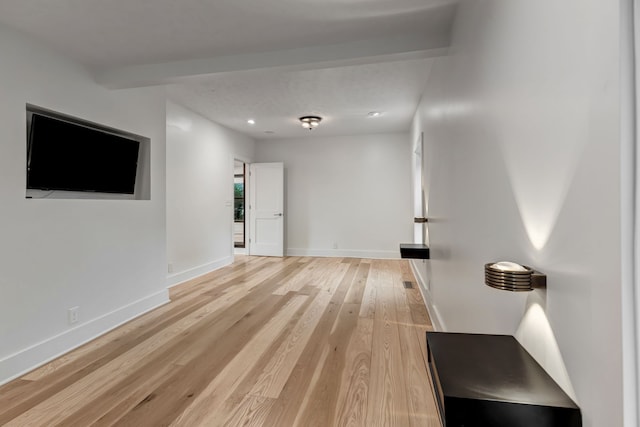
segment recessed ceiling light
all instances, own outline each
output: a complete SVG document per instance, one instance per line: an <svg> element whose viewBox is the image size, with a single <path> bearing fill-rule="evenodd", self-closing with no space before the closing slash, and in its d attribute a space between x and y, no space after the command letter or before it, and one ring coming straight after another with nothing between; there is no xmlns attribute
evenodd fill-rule
<svg viewBox="0 0 640 427"><path fill-rule="evenodd" d="M378 117L382 115L382 112L376 111L372 111L367 114L368 117L373 118Z"/></svg>
<svg viewBox="0 0 640 427"><path fill-rule="evenodd" d="M267 130L263 132L266 134L274 134L275 132L271 130Z"/></svg>
<svg viewBox="0 0 640 427"><path fill-rule="evenodd" d="M250 125L255 125L256 123L257 122L253 119L249 119L248 121L247 119L247 123Z"/></svg>

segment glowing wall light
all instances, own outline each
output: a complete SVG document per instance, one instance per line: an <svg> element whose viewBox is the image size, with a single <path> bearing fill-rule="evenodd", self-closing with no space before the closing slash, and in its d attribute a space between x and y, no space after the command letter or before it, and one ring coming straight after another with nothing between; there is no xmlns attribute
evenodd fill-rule
<svg viewBox="0 0 640 427"><path fill-rule="evenodd" d="M514 336L573 400L578 402L578 400L558 344L549 321L543 308L535 299L541 299L540 296L532 293L528 298L528 306L520 324Z"/></svg>
<svg viewBox="0 0 640 427"><path fill-rule="evenodd" d="M546 275L536 271L529 267L515 263L506 261L485 264L485 284L490 287L502 290L515 291L531 291L536 288L541 288L546 287Z"/></svg>

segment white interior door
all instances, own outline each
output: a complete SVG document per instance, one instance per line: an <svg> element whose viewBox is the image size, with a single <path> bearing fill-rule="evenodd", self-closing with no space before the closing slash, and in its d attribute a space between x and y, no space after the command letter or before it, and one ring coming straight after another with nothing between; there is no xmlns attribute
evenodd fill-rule
<svg viewBox="0 0 640 427"><path fill-rule="evenodd" d="M284 212L283 208L284 200L284 170L283 163L255 163L250 165L250 201L249 205L250 223L250 230L249 251L250 255L269 256L277 256L282 257L284 253Z"/></svg>

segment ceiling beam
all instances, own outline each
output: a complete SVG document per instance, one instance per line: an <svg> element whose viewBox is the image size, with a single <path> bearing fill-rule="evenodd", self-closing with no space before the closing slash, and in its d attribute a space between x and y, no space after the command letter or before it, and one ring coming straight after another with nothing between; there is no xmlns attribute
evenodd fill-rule
<svg viewBox="0 0 640 427"><path fill-rule="evenodd" d="M100 71L94 73L96 81L108 88L119 89L176 83L192 77L221 73L271 68L304 69L314 69L363 64L442 56L447 54L450 42L448 38L428 39L423 35L410 35L391 38L373 39L347 43L238 55L222 56L200 59L119 67Z"/></svg>

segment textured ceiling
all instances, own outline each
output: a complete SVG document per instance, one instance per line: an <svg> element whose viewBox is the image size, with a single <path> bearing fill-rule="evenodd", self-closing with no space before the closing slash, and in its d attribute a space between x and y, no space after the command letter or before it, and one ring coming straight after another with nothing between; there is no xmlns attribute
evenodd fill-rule
<svg viewBox="0 0 640 427"><path fill-rule="evenodd" d="M184 106L228 127L261 139L305 135L296 118L306 114L317 114L326 118L314 134L343 135L362 133L408 131L432 62L427 57L440 54L438 48L447 48L456 9L457 0L85 0L1 0L0 5L0 23L28 34L93 70L97 80L110 87L132 87L177 82L168 86L169 97ZM374 119L365 117L369 111L382 111L384 116ZM256 126L247 126L248 117L256 120Z"/></svg>
<svg viewBox="0 0 640 427"><path fill-rule="evenodd" d="M340 67L316 70L294 71L268 70L222 74L198 79L185 84L168 85L169 98L225 126L260 139L295 137L309 135L311 131L301 128L297 117L304 115L320 115L324 121L312 134L327 136L383 132L407 132L424 88L432 60L427 59ZM371 118L366 115L374 110L384 113L379 117ZM255 119L256 125L248 125L247 119Z"/></svg>

